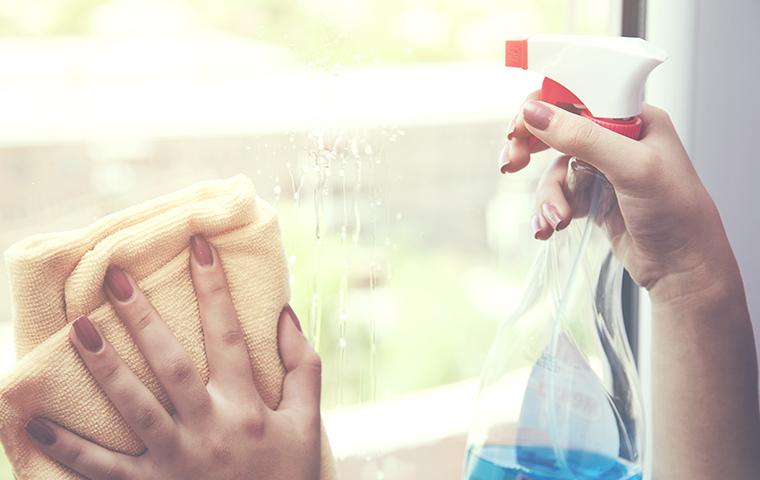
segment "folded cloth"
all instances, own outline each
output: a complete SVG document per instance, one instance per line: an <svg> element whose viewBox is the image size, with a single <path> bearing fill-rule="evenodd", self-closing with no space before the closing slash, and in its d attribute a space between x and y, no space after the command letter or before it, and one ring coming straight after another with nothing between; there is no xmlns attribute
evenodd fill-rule
<svg viewBox="0 0 760 480"><path fill-rule="evenodd" d="M106 268L111 264L122 266L133 276L194 361L205 381L209 380L198 307L189 271L189 237L200 233L218 249L250 353L256 384L266 404L276 409L281 397L281 386L285 371L278 354L277 323L280 311L289 299L288 271L274 210L255 195L251 180L241 175L229 179L203 182L180 191L107 216L82 229L59 233L35 235L12 245L5 255L9 272L18 359L17 365L0 383L0 438L18 479L76 479L81 477L39 452L23 430L27 420L40 415L113 450L135 455L145 449L89 374L67 337L71 321L86 313L141 380L170 412L174 409L129 334L109 304L102 288ZM335 478L333 459L323 430L321 480Z"/></svg>

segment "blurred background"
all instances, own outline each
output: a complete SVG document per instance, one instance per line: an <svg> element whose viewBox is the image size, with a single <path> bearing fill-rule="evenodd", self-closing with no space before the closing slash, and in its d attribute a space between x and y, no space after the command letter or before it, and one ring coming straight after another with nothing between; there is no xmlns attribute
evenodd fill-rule
<svg viewBox="0 0 760 480"><path fill-rule="evenodd" d="M252 178L260 195L278 209L291 269L292 303L324 360L324 418L343 479L458 478L464 455L464 438L479 371L498 322L513 309L536 249L528 223L534 186L549 153L516 177L498 174L498 158L510 120L527 94L540 86L540 77L503 68L503 40L534 32L620 35L626 8L639 3L620 0L67 0L0 0L0 251L29 234L80 227L105 214L201 180L243 173ZM7 279L0 264L0 372L12 368L14 357ZM658 33L668 32L673 19L683 20L689 3L659 1ZM0 480L13 478L0 453ZM663 102L678 102L661 84ZM690 70L677 62L671 76Z"/></svg>
<svg viewBox="0 0 760 480"><path fill-rule="evenodd" d="M107 213L203 179L243 173L252 178L260 195L278 208L292 273L293 304L325 361L325 420L344 478L419 478L425 454L453 479L465 453L463 437L480 367L497 323L513 306L534 253L528 224L532 188L542 168L536 164L519 176L504 180L498 172L498 157L509 122L526 94L538 87L541 78L503 68L503 42L506 37L536 32L618 34L620 21L619 4L607 1L322 0L296 1L268 0L50 0L27 2L2 0L0 10L0 250L28 234L78 227ZM2 280L0 319L1 369L9 369L14 359L6 279Z"/></svg>

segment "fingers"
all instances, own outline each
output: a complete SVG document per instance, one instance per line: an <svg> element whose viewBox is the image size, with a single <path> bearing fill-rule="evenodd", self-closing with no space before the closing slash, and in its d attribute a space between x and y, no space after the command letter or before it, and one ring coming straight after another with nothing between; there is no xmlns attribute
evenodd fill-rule
<svg viewBox="0 0 760 480"><path fill-rule="evenodd" d="M227 280L219 258L214 250L203 237L196 235L191 238L191 256L190 265L193 282L198 302L205 341L205 345L210 373L209 386L228 392L235 398L242 396L249 397L256 392L249 353L228 286Z"/></svg>
<svg viewBox="0 0 760 480"><path fill-rule="evenodd" d="M529 163L531 154L547 149L547 146L534 137L527 128L524 121L523 112L522 107L511 123L507 137L507 143L502 151L500 161L500 169L502 173L513 173L518 171L525 167ZM526 101L534 100L539 98L540 91L535 91L527 97Z"/></svg>
<svg viewBox="0 0 760 480"><path fill-rule="evenodd" d="M176 410L178 418L182 420L204 418L211 404L210 396L203 382L191 359L174 335L130 276L119 267L110 266L106 275L106 292L116 313L126 325L137 345L168 395Z"/></svg>
<svg viewBox="0 0 760 480"><path fill-rule="evenodd" d="M565 196L564 186L566 181L568 164L571 157L564 155L555 159L548 167L539 181L536 193L536 198L539 214L544 218L551 236L551 232L562 230L568 226L572 218L573 213L570 205Z"/></svg>
<svg viewBox="0 0 760 480"><path fill-rule="evenodd" d="M104 339L94 324L85 316L81 316L73 324L69 337L89 371L120 413L126 422L143 442L150 451L165 452L173 446L175 424L172 418L159 402L122 360L109 342Z"/></svg>
<svg viewBox="0 0 760 480"><path fill-rule="evenodd" d="M517 114L511 123L507 138L508 140L519 139L526 139L532 136L530 132L525 126L523 114L523 107L526 102L533 100L539 100L541 95L541 90L535 90L526 97Z"/></svg>
<svg viewBox="0 0 760 480"><path fill-rule="evenodd" d="M82 438L75 434L45 419L35 418L28 422L25 428L28 435L32 438L39 449L50 457L91 480L127 480L144 477L140 472L139 462L136 458L113 452Z"/></svg>
<svg viewBox="0 0 760 480"><path fill-rule="evenodd" d="M634 140L606 129L587 119L544 102L530 101L523 106L523 114L527 129L543 143L565 154L576 156L600 170L616 186L629 184L631 180L639 180L649 172L649 161L651 157L648 147Z"/></svg>
<svg viewBox="0 0 760 480"><path fill-rule="evenodd" d="M553 230L546 220L541 212L538 212L533 215L531 219L531 227L534 233L534 238L538 240L546 240L552 236Z"/></svg>
<svg viewBox="0 0 760 480"><path fill-rule="evenodd" d="M535 197L537 204L536 211L531 220L531 225L536 239L543 240L550 238L555 231L560 231L568 226L573 216L573 211L565 195L565 183L570 156L560 156L551 163L539 181Z"/></svg>
<svg viewBox="0 0 760 480"><path fill-rule="evenodd" d="M527 138L514 138L507 143L501 152L500 163L501 163L500 170L502 174L509 173L514 173L526 167L529 163L532 154L549 148L532 136Z"/></svg>
<svg viewBox="0 0 760 480"><path fill-rule="evenodd" d="M280 355L287 372L283 384L283 398L278 410L296 410L312 419L319 419L321 389L321 361L319 356L307 341L301 332L300 322L290 306L286 306L281 313L278 326L278 338Z"/></svg>

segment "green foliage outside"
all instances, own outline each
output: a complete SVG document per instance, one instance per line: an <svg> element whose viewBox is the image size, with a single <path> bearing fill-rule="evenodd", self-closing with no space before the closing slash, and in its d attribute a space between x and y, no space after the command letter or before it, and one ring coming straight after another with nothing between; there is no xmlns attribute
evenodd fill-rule
<svg viewBox="0 0 760 480"><path fill-rule="evenodd" d="M32 2L0 0L0 36L82 36L113 28L140 35L145 24L159 24L152 29L165 27L167 35L190 30L223 32L289 50L307 64L410 63L500 58L503 37L537 32L566 34L569 29L585 33L607 33L611 2L596 0L571 1L567 0L507 0L496 2L489 0L299 0L154 0L43 0ZM107 12L121 21L117 28L103 20ZM568 20L571 8L576 10L572 20Z"/></svg>

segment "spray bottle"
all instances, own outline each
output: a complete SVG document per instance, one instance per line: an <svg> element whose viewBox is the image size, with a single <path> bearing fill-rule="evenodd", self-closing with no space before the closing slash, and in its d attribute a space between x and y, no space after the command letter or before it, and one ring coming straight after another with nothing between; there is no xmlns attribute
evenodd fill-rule
<svg viewBox="0 0 760 480"><path fill-rule="evenodd" d="M574 221L544 244L535 264L521 306L501 324L486 362L469 437L465 480L642 480L644 463L645 419L636 367L623 323L621 300L623 267L611 252L609 234L622 219L613 188L604 175L579 159L571 159L565 191L573 211ZM540 99L576 113L608 129L637 140L642 128L640 114L645 82L651 70L665 60L665 53L641 39L614 37L546 36L506 41L506 66L528 69L545 75Z"/></svg>

